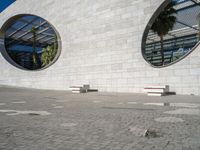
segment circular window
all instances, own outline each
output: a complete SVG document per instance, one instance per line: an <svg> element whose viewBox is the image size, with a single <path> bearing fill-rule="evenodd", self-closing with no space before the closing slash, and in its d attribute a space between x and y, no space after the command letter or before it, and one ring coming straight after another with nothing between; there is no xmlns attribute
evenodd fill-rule
<svg viewBox="0 0 200 150"><path fill-rule="evenodd" d="M58 57L60 52L59 49L59 38L58 34L49 22L48 22L42 18L34 15L20 15L13 17L6 22L2 28L4 40L5 51L3 54L8 61L15 66L22 69L31 70L39 70L47 67L52 64L56 61Z"/></svg>
<svg viewBox="0 0 200 150"><path fill-rule="evenodd" d="M161 67L168 66L172 64L177 62L185 57L196 47L199 41L200 37L200 3L195 0L168 0L163 3L150 20L146 28L143 36L142 47L142 52L143 56L148 63L155 67Z"/></svg>

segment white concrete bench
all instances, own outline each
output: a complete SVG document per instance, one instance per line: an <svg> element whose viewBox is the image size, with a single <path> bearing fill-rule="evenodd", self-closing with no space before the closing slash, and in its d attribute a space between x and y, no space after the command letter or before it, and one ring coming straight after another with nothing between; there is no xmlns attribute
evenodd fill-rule
<svg viewBox="0 0 200 150"><path fill-rule="evenodd" d="M144 92L146 92L148 96L161 96L166 95L167 92L168 94L169 90L169 86L167 85L163 85L165 86L147 86L144 88Z"/></svg>
<svg viewBox="0 0 200 150"><path fill-rule="evenodd" d="M71 90L73 94L74 93L87 93L90 88L90 85L75 85L77 86L73 86L69 87L69 90Z"/></svg>

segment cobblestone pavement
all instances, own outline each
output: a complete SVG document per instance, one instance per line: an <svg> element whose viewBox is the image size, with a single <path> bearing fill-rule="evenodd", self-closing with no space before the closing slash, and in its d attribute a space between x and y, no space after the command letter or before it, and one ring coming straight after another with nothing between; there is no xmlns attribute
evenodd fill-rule
<svg viewBox="0 0 200 150"><path fill-rule="evenodd" d="M99 93L75 94L63 91L46 91L40 90L0 87L0 150L200 150L200 97L196 96L177 96L155 97L147 97L146 95L136 94Z"/></svg>

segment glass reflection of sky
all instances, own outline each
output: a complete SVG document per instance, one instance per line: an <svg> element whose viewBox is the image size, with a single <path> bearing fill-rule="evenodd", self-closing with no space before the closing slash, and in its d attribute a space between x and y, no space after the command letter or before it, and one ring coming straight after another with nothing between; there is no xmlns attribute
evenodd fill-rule
<svg viewBox="0 0 200 150"><path fill-rule="evenodd" d="M19 37L25 33L26 33L32 29L33 27L37 28L37 33L43 32L40 34L37 34L36 37L36 41L38 46L36 48L37 53L41 53L42 49L45 47L54 43L56 35L55 31L50 26L45 20L39 17L31 15L27 15L29 16L24 16L20 18L11 24L9 28L6 31L6 43L8 45L7 49L8 49L11 51L15 51L32 52L33 50L33 45L30 45L28 46L24 43L33 41L33 34L34 33L30 32L22 37L20 39ZM50 38L52 38L53 39L48 42L46 41ZM17 31L14 35L10 36L10 35L16 31ZM22 29L18 31L18 29L23 28L21 27L26 26ZM29 25L25 26L28 23L30 23ZM13 41L13 44L9 44L10 42L12 43ZM20 44L19 40L20 41L22 42ZM18 41L18 42L14 42L14 41ZM45 30L44 32L41 31Z"/></svg>
<svg viewBox="0 0 200 150"><path fill-rule="evenodd" d="M26 52L32 52L33 51L33 47L32 46L20 45L14 45L10 47L9 48L10 51L21 52L21 51ZM41 53L42 52L42 48L40 47L36 47L36 49L37 53Z"/></svg>

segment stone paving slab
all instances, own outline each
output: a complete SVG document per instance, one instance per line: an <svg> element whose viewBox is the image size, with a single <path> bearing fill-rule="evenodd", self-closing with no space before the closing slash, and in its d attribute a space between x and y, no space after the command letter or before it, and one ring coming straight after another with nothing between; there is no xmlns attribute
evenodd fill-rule
<svg viewBox="0 0 200 150"><path fill-rule="evenodd" d="M196 96L184 96L148 97L146 95L138 94L101 93L74 94L64 91L51 91L0 87L0 116L0 150L144 150L200 150L200 119L196 112L200 112L200 97ZM157 136L145 136L145 130L151 131L155 131ZM195 113L188 113L183 111L194 112L195 108ZM14 112L15 115L9 115ZM41 115L44 113L49 115Z"/></svg>

